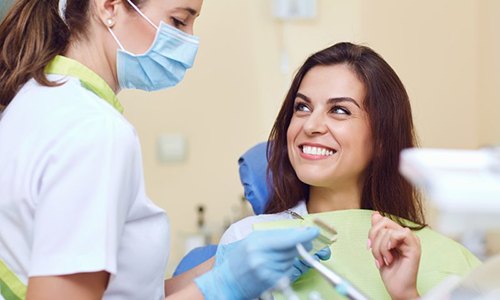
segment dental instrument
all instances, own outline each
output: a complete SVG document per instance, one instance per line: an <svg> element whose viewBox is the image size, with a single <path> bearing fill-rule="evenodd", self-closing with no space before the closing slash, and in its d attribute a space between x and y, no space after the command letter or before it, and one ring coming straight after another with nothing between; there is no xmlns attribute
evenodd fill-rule
<svg viewBox="0 0 500 300"><path fill-rule="evenodd" d="M369 298L367 297L350 283L330 269L323 265L319 262L310 254L307 251L302 244L297 244L296 247L299 254L309 265L315 269L328 281L329 281L339 294L345 296L349 299L356 300L368 300Z"/></svg>
<svg viewBox="0 0 500 300"><path fill-rule="evenodd" d="M287 212L295 219L303 221L305 226L314 226L320 229L320 233L317 238L313 240L313 246L310 252L314 254L324 248L328 247L336 241L338 233L333 226L331 226L324 221L317 217L312 220L306 219L299 214L293 211L289 210Z"/></svg>

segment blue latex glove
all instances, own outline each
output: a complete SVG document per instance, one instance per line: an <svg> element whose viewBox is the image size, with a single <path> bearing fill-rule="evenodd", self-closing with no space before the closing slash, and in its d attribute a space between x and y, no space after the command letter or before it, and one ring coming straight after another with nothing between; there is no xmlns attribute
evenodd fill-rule
<svg viewBox="0 0 500 300"><path fill-rule="evenodd" d="M290 282L294 282L296 280L303 274L311 268L311 266L309 265L301 259L300 260L297 256L294 261L293 266L293 270L292 272L289 276ZM320 250L314 254L314 257L318 260L328 260L331 256L331 252L330 248L327 247Z"/></svg>
<svg viewBox="0 0 500 300"><path fill-rule="evenodd" d="M262 231L254 231L246 238L228 247L223 247L224 254L219 254L219 263L216 255L216 265L211 271L194 280L206 299L252 299L257 297L265 291L274 286L277 281L284 276L291 276L296 270L294 263L298 254L295 246L299 243L303 244L306 249L312 249L311 241L319 234L318 228L289 229ZM224 257L221 262L221 255Z"/></svg>
<svg viewBox="0 0 500 300"><path fill-rule="evenodd" d="M243 240L242 240L228 244L222 245L218 245L217 251L215 257L215 267L219 266L225 259L232 250L236 249ZM298 257L294 259L292 272L289 275L290 282L294 282L303 274L311 268L308 264ZM315 258L318 260L328 260L331 256L331 252L330 248L326 247L326 248L320 250L314 254Z"/></svg>

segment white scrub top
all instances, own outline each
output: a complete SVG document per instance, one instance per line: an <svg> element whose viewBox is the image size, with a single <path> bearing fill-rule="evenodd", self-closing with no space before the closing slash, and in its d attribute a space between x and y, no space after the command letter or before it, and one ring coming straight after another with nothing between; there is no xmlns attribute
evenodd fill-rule
<svg viewBox="0 0 500 300"><path fill-rule="evenodd" d="M121 107L110 87L96 74L76 61L58 55L46 69L49 79L65 83L56 87L45 87L32 80L25 84L0 117L0 262L7 266L25 286L30 276L60 275L104 270L112 274L103 299L164 299L164 278L169 249L168 222L165 212L150 201L145 192L140 145L134 127L120 114Z"/></svg>

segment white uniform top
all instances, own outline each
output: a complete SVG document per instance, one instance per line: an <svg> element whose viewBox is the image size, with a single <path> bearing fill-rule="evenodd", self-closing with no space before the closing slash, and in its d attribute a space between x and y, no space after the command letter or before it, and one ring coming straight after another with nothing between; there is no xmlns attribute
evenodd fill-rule
<svg viewBox="0 0 500 300"><path fill-rule="evenodd" d="M79 63L63 57L57 57L51 64L56 73L79 74L78 78L52 74L48 76L50 80L64 80L65 84L55 87L44 87L32 80L26 83L0 117L0 258L23 283L27 285L28 277L70 274L105 270L111 274L109 283L103 299L164 299L164 278L169 249L168 220L163 210L153 204L145 193L140 145L134 127L109 103L117 99L104 99L95 95L115 95L100 77Z"/></svg>
<svg viewBox="0 0 500 300"><path fill-rule="evenodd" d="M288 212L292 211L300 216L304 216L308 214L307 207L305 201L299 201L299 203L294 207L288 210L279 213L273 214L263 214L254 216L250 216L243 219L233 224L225 231L220 240L219 244L227 244L243 239L253 231L253 225L258 223L276 221L280 220L293 219L293 215Z"/></svg>

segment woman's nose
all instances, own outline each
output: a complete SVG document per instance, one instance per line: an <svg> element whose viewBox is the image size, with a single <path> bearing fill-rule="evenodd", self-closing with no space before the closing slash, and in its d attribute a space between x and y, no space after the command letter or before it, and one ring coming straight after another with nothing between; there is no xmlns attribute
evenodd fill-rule
<svg viewBox="0 0 500 300"><path fill-rule="evenodd" d="M305 122L303 127L306 134L310 135L321 134L325 133L327 130L326 122L325 117L324 115L318 112L313 112L307 119Z"/></svg>

